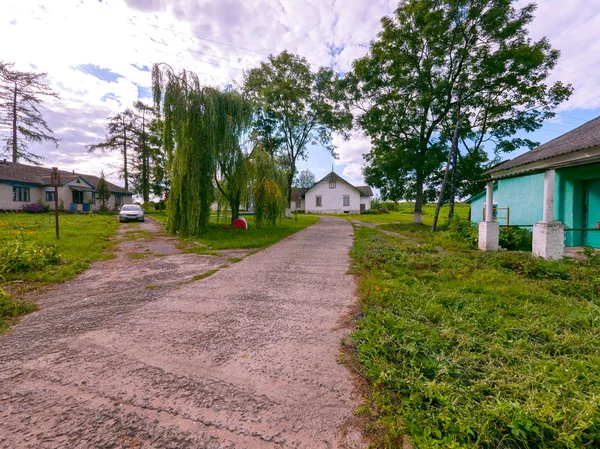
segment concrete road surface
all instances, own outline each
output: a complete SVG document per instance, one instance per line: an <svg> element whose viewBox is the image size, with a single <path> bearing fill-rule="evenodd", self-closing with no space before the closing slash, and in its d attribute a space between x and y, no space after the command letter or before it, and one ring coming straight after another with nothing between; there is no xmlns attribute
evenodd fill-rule
<svg viewBox="0 0 600 449"><path fill-rule="evenodd" d="M158 223L122 224L114 259L97 263L76 279L59 286L39 300L41 310L24 318L21 323L0 337L0 448L307 448L364 448L360 433L349 421L358 402L348 368L338 363L340 340L348 330L340 323L356 300L354 278L348 274L353 228L346 220L324 217L317 224L235 264L227 261L235 252L220 257L181 253L176 240L162 235ZM194 282L191 277L218 268L215 274Z"/></svg>

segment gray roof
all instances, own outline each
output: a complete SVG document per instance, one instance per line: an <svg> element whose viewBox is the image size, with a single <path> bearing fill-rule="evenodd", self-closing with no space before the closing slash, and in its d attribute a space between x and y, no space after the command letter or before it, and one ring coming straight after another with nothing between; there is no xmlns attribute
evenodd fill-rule
<svg viewBox="0 0 600 449"><path fill-rule="evenodd" d="M46 186L50 185L50 174L52 170L50 168L35 166L4 161L0 161L0 181L5 181L20 182L42 186ZM100 178L96 176L60 170L61 182L63 185L77 178L81 178L92 186L96 186ZM109 190L113 193L119 193L130 195L132 194L121 187L108 182Z"/></svg>
<svg viewBox="0 0 600 449"><path fill-rule="evenodd" d="M336 173L332 171L316 183L315 185L325 180L332 181L336 181L340 180L350 185L360 191L360 196L373 196L373 193L371 187L367 185L363 186L355 186L351 184ZM302 194L303 195L307 191L311 189L306 189Z"/></svg>
<svg viewBox="0 0 600 449"><path fill-rule="evenodd" d="M486 174L490 174L504 170L518 167L530 163L552 158L561 155L587 149L593 147L600 146L600 117L598 117L554 139L511 160L505 161L489 170Z"/></svg>

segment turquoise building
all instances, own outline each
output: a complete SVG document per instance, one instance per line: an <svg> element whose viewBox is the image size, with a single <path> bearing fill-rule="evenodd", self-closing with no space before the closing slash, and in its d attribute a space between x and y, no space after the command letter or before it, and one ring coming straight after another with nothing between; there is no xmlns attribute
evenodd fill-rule
<svg viewBox="0 0 600 449"><path fill-rule="evenodd" d="M514 159L501 163L487 172L490 178L487 189L467 201L471 204L471 218L474 223L485 222L484 210L491 200L494 210L492 219L501 225L522 226L533 230L536 224L551 223L555 226L559 224L564 228L564 246L569 247L590 246L600 249L600 117L585 124ZM492 190L491 199L486 194L487 190ZM536 236L534 231L534 254Z"/></svg>

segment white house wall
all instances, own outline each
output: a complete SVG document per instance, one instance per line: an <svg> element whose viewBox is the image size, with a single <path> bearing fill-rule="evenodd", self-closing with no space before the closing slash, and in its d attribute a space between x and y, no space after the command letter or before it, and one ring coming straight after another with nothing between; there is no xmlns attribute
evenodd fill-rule
<svg viewBox="0 0 600 449"><path fill-rule="evenodd" d="M305 193L305 211L313 213L359 213L360 209L360 195L359 191L348 183L338 180L334 189L329 189L329 177L320 182L311 189ZM350 206L343 206L343 199L344 195L350 195ZM321 196L322 200L322 207L316 207L316 200L317 196Z"/></svg>
<svg viewBox="0 0 600 449"><path fill-rule="evenodd" d="M371 208L371 197L365 196L361 196L360 199L360 204L364 204L365 206L365 211L369 211Z"/></svg>
<svg viewBox="0 0 600 449"><path fill-rule="evenodd" d="M24 202L17 202L13 201L13 186L5 183L0 183L0 210L21 210L23 205L37 202L40 198L40 191L38 187L30 187L30 201Z"/></svg>

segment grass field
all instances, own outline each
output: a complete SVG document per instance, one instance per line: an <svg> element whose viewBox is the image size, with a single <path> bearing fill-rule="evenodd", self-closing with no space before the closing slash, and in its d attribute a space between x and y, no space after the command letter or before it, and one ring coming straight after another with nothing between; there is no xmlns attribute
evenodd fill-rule
<svg viewBox="0 0 600 449"><path fill-rule="evenodd" d="M267 247L290 235L303 229L317 222L319 217L308 215L299 214L297 222L294 218L290 219L283 219L275 226L265 226L261 228L256 228L254 224L254 218L251 216L245 216L249 229L245 230L229 229L223 229L227 221L223 222L223 217L220 223L216 223L216 215L212 216L209 228L206 232L196 237L183 239L183 241L197 242L207 246L194 248L196 251L207 252L228 249L258 249ZM154 218L162 223L166 223L166 215L163 211L147 213L149 216Z"/></svg>
<svg viewBox="0 0 600 449"><path fill-rule="evenodd" d="M21 314L34 310L35 306L19 300L18 296L28 289L55 282L68 280L88 267L91 261L107 256L102 252L112 243L107 240L115 233L118 223L114 216L92 215L75 215L65 214L60 216L60 239L56 240L53 214L0 214L0 287L13 293L12 297L0 292L0 331L12 319Z"/></svg>
<svg viewBox="0 0 600 449"><path fill-rule="evenodd" d="M369 402L358 411L371 417L374 448L403 448L402 439L407 434L416 448L573 448L600 447L600 260L551 262L537 259L526 253L485 253L470 249L450 237L448 232L430 233L428 227L408 224L386 224L383 228L398 233L398 238L364 227L356 229L356 241L352 253L362 301L362 313L352 338L357 350L358 366L372 385Z"/></svg>
<svg viewBox="0 0 600 449"><path fill-rule="evenodd" d="M380 224L387 223L413 223L414 203L397 203L398 211L393 211L389 213L354 214L342 215L348 218L352 218L363 222ZM427 204L423 206L422 220L424 225L432 226L436 205L434 204ZM471 206L467 204L455 204L455 214L462 218L467 218ZM439 226L447 223L448 211L448 206L442 206L438 221Z"/></svg>

